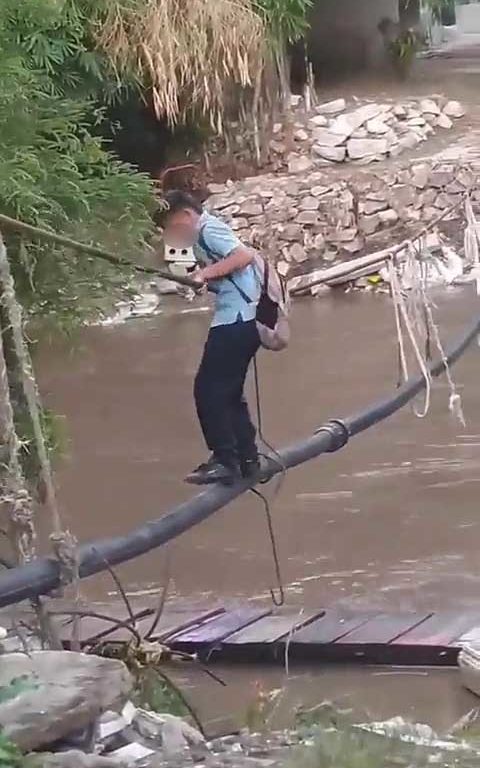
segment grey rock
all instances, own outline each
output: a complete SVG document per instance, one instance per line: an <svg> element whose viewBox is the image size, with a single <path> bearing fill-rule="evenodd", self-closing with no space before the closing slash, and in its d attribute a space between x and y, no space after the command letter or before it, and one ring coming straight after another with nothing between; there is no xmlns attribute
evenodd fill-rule
<svg viewBox="0 0 480 768"><path fill-rule="evenodd" d="M457 119L462 118L465 114L465 110L459 101L453 100L448 101L443 110L443 114L449 117Z"/></svg>
<svg viewBox="0 0 480 768"><path fill-rule="evenodd" d="M395 224L399 220L399 216L395 210L391 209L387 209L387 210L379 212L378 216L379 216L381 223L387 225Z"/></svg>
<svg viewBox="0 0 480 768"><path fill-rule="evenodd" d="M423 116L419 116L419 117L410 118L407 122L408 126L413 127L421 127L425 126L426 122L425 118Z"/></svg>
<svg viewBox="0 0 480 768"><path fill-rule="evenodd" d="M307 196L301 200L299 205L299 209L303 211L317 211L319 207L319 201L317 197L311 196Z"/></svg>
<svg viewBox="0 0 480 768"><path fill-rule="evenodd" d="M452 128L453 127L453 123L449 116L443 113L436 118L435 125L440 128L448 130Z"/></svg>
<svg viewBox="0 0 480 768"><path fill-rule="evenodd" d="M399 119L406 119L407 115L407 111L403 105L398 104L394 106L393 111L394 116Z"/></svg>
<svg viewBox="0 0 480 768"><path fill-rule="evenodd" d="M282 155L286 153L287 149L286 145L285 143L280 141L272 140L269 145L271 150L277 154Z"/></svg>
<svg viewBox="0 0 480 768"><path fill-rule="evenodd" d="M331 188L329 187L324 186L320 185L315 185L317 186L312 187L310 191L311 195L315 196L316 197L320 197L329 192Z"/></svg>
<svg viewBox="0 0 480 768"><path fill-rule="evenodd" d="M0 722L6 735L24 751L40 748L66 737L72 732L87 727L105 710L112 708L128 695L132 687L132 679L125 665L118 661L85 654L57 651L42 651L32 653L30 657L23 654L2 655L0 667L0 686L7 686L13 679L25 676L36 687L28 688L9 701L0 704Z"/></svg>
<svg viewBox="0 0 480 768"><path fill-rule="evenodd" d="M298 241L302 236L302 229L300 225L295 223L290 223L285 226L281 231L281 238L286 241L291 242Z"/></svg>
<svg viewBox="0 0 480 768"><path fill-rule="evenodd" d="M340 134L331 132L329 129L323 129L319 128L314 130L312 134L312 137L315 143L323 146L330 147L335 147L341 144L346 140L347 134Z"/></svg>
<svg viewBox="0 0 480 768"><path fill-rule="evenodd" d="M386 139L350 139L347 144L347 148L348 156L352 159L362 159L371 156L375 156L384 154L387 152L388 146Z"/></svg>
<svg viewBox="0 0 480 768"><path fill-rule="evenodd" d="M226 190L226 184L210 183L207 187L210 194L221 194L225 192Z"/></svg>
<svg viewBox="0 0 480 768"><path fill-rule="evenodd" d="M303 210L296 216L296 222L301 225L312 226L318 224L319 218L317 211L311 210Z"/></svg>
<svg viewBox="0 0 480 768"><path fill-rule="evenodd" d="M423 189L427 186L430 174L428 166L424 165L421 165L412 167L412 182L417 189Z"/></svg>
<svg viewBox="0 0 480 768"><path fill-rule="evenodd" d="M411 130L400 138L398 147L400 152L407 149L414 149L421 140L417 133Z"/></svg>
<svg viewBox="0 0 480 768"><path fill-rule="evenodd" d="M257 216L263 214L263 206L261 203L257 203L253 201L246 201L240 208L240 212L242 216Z"/></svg>
<svg viewBox="0 0 480 768"><path fill-rule="evenodd" d="M329 130L333 133L348 137L356 130L363 126L367 121L371 120L379 115L384 111L382 106L377 104L367 104L349 113L342 114L331 123Z"/></svg>
<svg viewBox="0 0 480 768"><path fill-rule="evenodd" d="M342 247L344 251L352 255L359 252L364 247L364 240L360 237L358 237L353 240L349 242L343 243Z"/></svg>
<svg viewBox="0 0 480 768"><path fill-rule="evenodd" d="M359 226L360 230L363 234L368 236L372 234L379 228L380 224L380 219L377 213L376 214L368 215L360 217Z"/></svg>
<svg viewBox="0 0 480 768"><path fill-rule="evenodd" d="M283 277L287 277L290 270L290 266L288 262L283 260L281 260L277 263L276 267L279 274Z"/></svg>
<svg viewBox="0 0 480 768"><path fill-rule="evenodd" d="M316 112L321 115L333 115L337 114L342 111L346 108L346 103L344 98L340 98L335 100L321 104L316 107Z"/></svg>
<svg viewBox="0 0 480 768"><path fill-rule="evenodd" d="M351 138L358 139L368 138L369 134L367 129L362 127L358 129L351 134Z"/></svg>
<svg viewBox="0 0 480 768"><path fill-rule="evenodd" d="M291 155L288 160L288 172L292 174L297 174L304 173L310 170L313 166L313 161L305 156L293 156Z"/></svg>
<svg viewBox="0 0 480 768"><path fill-rule="evenodd" d="M93 754L89 755L76 750L71 751L55 753L36 753L25 756L22 763L23 768L121 768L126 764L112 758L103 757Z"/></svg>
<svg viewBox="0 0 480 768"><path fill-rule="evenodd" d="M453 203L452 199L445 193L441 192L441 193L437 195L434 205L437 208L444 210L450 207Z"/></svg>
<svg viewBox="0 0 480 768"><path fill-rule="evenodd" d="M302 263L308 260L308 256L306 252L304 247L299 243L294 243L289 249L289 256L291 260L297 263Z"/></svg>
<svg viewBox="0 0 480 768"><path fill-rule="evenodd" d="M379 135L383 135L388 133L390 129L388 125L380 118L370 120L366 122L366 131L370 134Z"/></svg>
<svg viewBox="0 0 480 768"><path fill-rule="evenodd" d="M322 233L318 233L315 237L313 243L313 248L318 251L323 251L325 248L325 238L323 234Z"/></svg>
<svg viewBox="0 0 480 768"><path fill-rule="evenodd" d="M453 172L443 171L435 171L430 174L429 184L434 187L439 189L445 187L454 180L454 176Z"/></svg>
<svg viewBox="0 0 480 768"><path fill-rule="evenodd" d="M205 739L199 731L188 724L182 718L169 714L159 714L141 709L137 709L133 721L133 726L142 737L161 745L164 753L172 755L185 751L189 747L206 748Z"/></svg>
<svg viewBox="0 0 480 768"><path fill-rule="evenodd" d="M301 128L296 131L295 132L294 136L295 140L303 142L308 140L309 138L309 134L305 129Z"/></svg>
<svg viewBox="0 0 480 768"><path fill-rule="evenodd" d="M423 114L440 115L440 109L437 103L432 99L423 99L420 103L420 109Z"/></svg>
<svg viewBox="0 0 480 768"><path fill-rule="evenodd" d="M388 204L386 200L372 200L368 199L361 202L359 206L359 212L368 216L379 212L388 208Z"/></svg>
<svg viewBox="0 0 480 768"><path fill-rule="evenodd" d="M247 228L248 226L248 221L246 218L238 217L233 219L230 225L233 230L236 231Z"/></svg>
<svg viewBox="0 0 480 768"><path fill-rule="evenodd" d="M319 157L329 161L338 162L343 162L346 157L346 148L343 146L330 147L324 146L318 144L314 144L312 148L313 153Z"/></svg>
<svg viewBox="0 0 480 768"><path fill-rule="evenodd" d="M319 114L310 118L309 121L310 126L314 128L322 127L326 127L328 124L328 119L323 115Z"/></svg>

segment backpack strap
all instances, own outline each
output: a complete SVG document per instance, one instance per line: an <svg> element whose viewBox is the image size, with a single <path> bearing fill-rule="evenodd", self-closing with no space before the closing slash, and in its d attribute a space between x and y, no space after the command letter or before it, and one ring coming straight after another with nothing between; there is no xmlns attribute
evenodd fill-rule
<svg viewBox="0 0 480 768"><path fill-rule="evenodd" d="M206 225L204 224L199 231L198 239L198 243L208 256L216 263L220 262L222 260L207 246L203 232ZM226 275L225 277L236 289L243 299L247 304L251 304L253 301L251 297L235 282L234 278L230 275Z"/></svg>

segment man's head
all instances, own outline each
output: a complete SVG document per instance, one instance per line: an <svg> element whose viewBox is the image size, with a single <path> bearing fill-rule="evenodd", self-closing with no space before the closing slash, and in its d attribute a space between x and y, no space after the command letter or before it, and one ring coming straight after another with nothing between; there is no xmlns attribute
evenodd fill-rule
<svg viewBox="0 0 480 768"><path fill-rule="evenodd" d="M197 238L199 226L199 220L203 210L202 205L196 201L194 197L183 191L173 190L166 193L165 198L167 209L162 212L161 219L166 235L169 233L176 241L184 240L186 245L192 244Z"/></svg>

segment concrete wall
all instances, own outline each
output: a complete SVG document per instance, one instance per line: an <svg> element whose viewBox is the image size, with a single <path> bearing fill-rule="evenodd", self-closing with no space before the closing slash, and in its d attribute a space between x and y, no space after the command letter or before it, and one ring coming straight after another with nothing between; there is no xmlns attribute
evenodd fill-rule
<svg viewBox="0 0 480 768"><path fill-rule="evenodd" d="M316 74L321 76L323 70L331 72L340 72L356 71L360 68L382 67L385 62L385 52L383 42L377 26L383 18L388 17L394 22L398 22L398 0L317 0L311 14L311 28L309 36L309 52Z"/></svg>
<svg viewBox="0 0 480 768"><path fill-rule="evenodd" d="M480 33L480 3L471 3L467 4L460 4L456 5L456 21L458 30L463 34Z"/></svg>

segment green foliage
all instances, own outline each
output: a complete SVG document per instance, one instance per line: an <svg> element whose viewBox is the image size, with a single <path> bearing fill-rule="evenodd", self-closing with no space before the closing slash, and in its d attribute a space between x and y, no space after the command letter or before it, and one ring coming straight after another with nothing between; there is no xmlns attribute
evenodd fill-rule
<svg viewBox="0 0 480 768"><path fill-rule="evenodd" d="M0 768L22 768L23 762L23 757L19 750L1 731L0 734Z"/></svg>
<svg viewBox="0 0 480 768"><path fill-rule="evenodd" d="M4 0L0 24L0 212L47 229L52 229L82 241L97 243L120 254L131 255L140 249L151 224L149 212L153 207L153 190L148 180L114 158L99 138L93 135L93 127L104 119L92 99L94 93L101 95L108 79L98 55L89 51L84 17L73 0ZM20 298L29 311L71 323L102 311L106 300L118 296L131 276L126 272L56 246L28 242L10 236L7 243ZM88 9L88 1L81 6Z"/></svg>
<svg viewBox="0 0 480 768"><path fill-rule="evenodd" d="M173 687L163 680L152 670L145 668L139 676L137 680L136 694L135 698L137 705L158 713L167 713L181 717L186 717L189 713L187 708Z"/></svg>
<svg viewBox="0 0 480 768"><path fill-rule="evenodd" d="M291 43L295 42L303 36L309 27L308 18L308 11L313 5L313 0L254 0L254 8L260 15L266 24L274 41L280 44Z"/></svg>

